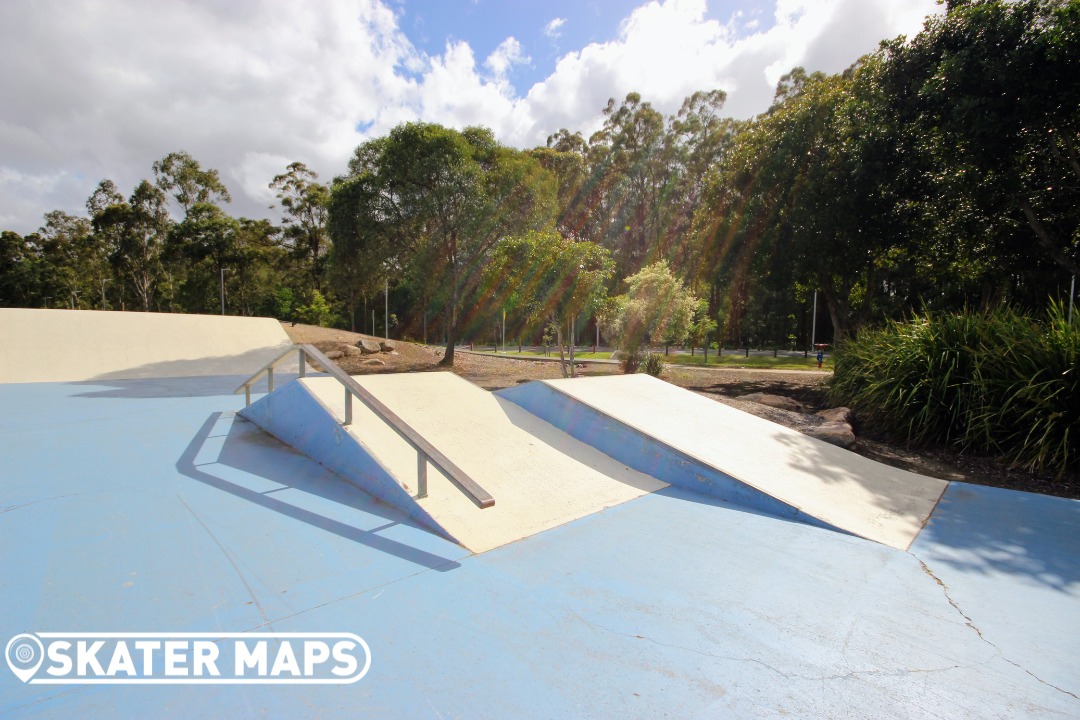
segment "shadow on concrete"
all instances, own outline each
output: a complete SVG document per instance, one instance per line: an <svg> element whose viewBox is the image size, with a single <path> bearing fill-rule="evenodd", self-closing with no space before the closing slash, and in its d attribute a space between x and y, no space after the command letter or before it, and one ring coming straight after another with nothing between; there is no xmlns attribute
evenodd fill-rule
<svg viewBox="0 0 1080 720"><path fill-rule="evenodd" d="M1076 541L1076 529L1080 527L1080 501L998 488L974 485L953 481L946 489L925 527L909 549L912 554L933 553L935 563L943 563L968 573L1000 573L1024 577L1041 585L1065 591L1080 583L1080 553ZM838 455L832 446L803 442L794 443L788 436L777 433L776 440L790 448L790 465L815 474L826 482L860 482L858 474L836 462ZM891 507L890 497L863 483L877 506L885 510Z"/></svg>
<svg viewBox="0 0 1080 720"><path fill-rule="evenodd" d="M290 472L288 463L276 463L266 455L268 449L295 455L294 451L241 418L235 417L215 461L195 464L199 453L211 438L215 426L223 417L223 413L212 413L175 464L181 474L234 496L346 539L432 570L444 572L461 566L455 561L379 535L378 531L394 525L406 525L426 534L426 530L407 520L404 516L325 469L317 475ZM279 499L272 494L289 488L377 516L387 521L374 530L356 527ZM268 492L259 492L214 474L214 465L222 465L271 482L279 486ZM334 482L320 481L327 476L333 477Z"/></svg>
<svg viewBox="0 0 1080 720"><path fill-rule="evenodd" d="M250 375L290 348L290 343L275 346L255 348L242 353L228 355L170 360L151 363L102 374L89 378L90 381L98 381L124 379L173 378L224 375ZM299 364L295 357L282 362L282 369L295 371Z"/></svg>
<svg viewBox="0 0 1080 720"><path fill-rule="evenodd" d="M238 386L247 379L250 375L222 375L198 377L171 377L82 381L68 384L87 388L85 392L75 394L71 397L92 398L127 398L136 399L226 396L232 395ZM293 373L275 376L276 386L281 386L297 377L297 373ZM264 379L253 390L253 397L265 393L267 384ZM236 395L243 404L243 392Z"/></svg>
<svg viewBox="0 0 1080 720"><path fill-rule="evenodd" d="M935 565L945 565L969 574L1004 574L1024 577L1039 585L1075 595L1080 589L1080 551L1076 539L1080 521L1080 501L1012 490L954 482L949 487L926 527L911 549L912 554L921 557L931 556Z"/></svg>

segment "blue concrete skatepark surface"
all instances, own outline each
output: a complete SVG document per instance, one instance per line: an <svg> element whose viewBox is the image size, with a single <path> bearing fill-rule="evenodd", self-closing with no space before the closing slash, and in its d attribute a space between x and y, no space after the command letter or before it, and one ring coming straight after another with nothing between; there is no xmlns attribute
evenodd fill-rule
<svg viewBox="0 0 1080 720"><path fill-rule="evenodd" d="M28 685L0 666L0 717L544 718L1080 718L1080 502L951 482L926 526L906 551L673 485L480 554L472 554L237 416L244 399L231 393L243 375L0 384L0 643L23 632L355 633L371 647L371 671L349 685Z"/></svg>

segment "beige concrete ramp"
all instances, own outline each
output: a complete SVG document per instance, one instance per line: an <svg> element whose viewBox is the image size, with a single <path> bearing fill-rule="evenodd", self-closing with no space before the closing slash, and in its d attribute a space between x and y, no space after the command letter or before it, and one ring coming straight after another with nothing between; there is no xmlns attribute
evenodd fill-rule
<svg viewBox="0 0 1080 720"><path fill-rule="evenodd" d="M292 343L276 319L266 318L110 311L25 309L0 309L0 383L53 382L249 374L271 360Z"/></svg>
<svg viewBox="0 0 1080 720"><path fill-rule="evenodd" d="M428 470L429 497L415 501L447 533L475 553L489 550L666 487L666 483L635 471L575 439L515 405L484 390L449 372L358 376L354 379L417 431L495 497L496 506L480 510L433 467ZM354 401L354 421L349 431L390 474L415 495L417 471L417 453L392 429L358 401ZM308 378L299 381L339 419L344 417L344 388L334 378Z"/></svg>
<svg viewBox="0 0 1080 720"><path fill-rule="evenodd" d="M718 471L803 515L847 532L905 550L923 527L947 486L948 482L887 466L649 376L640 374L550 381L520 386L502 392L537 414L549 417L573 434L612 452L634 466L645 467L623 452L657 455L656 447L666 446L682 457ZM627 435L636 432L653 440L640 444ZM555 395L536 392L546 385ZM560 404L559 395L578 403Z"/></svg>

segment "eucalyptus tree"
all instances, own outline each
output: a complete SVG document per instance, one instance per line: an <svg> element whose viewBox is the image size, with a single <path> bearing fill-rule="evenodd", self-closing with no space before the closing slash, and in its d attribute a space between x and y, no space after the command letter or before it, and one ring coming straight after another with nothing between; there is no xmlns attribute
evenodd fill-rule
<svg viewBox="0 0 1080 720"><path fill-rule="evenodd" d="M41 259L29 239L13 231L1 231L0 236L0 307L29 307L40 303L39 291Z"/></svg>
<svg viewBox="0 0 1080 720"><path fill-rule="evenodd" d="M185 151L177 151L168 154L151 165L158 188L172 198L181 211L186 215L198 204L203 203L213 204L231 202L231 197L227 189L220 179L218 171L214 169L203 169L197 160Z"/></svg>
<svg viewBox="0 0 1080 720"><path fill-rule="evenodd" d="M274 190L284 212L281 222L284 238L292 249L295 257L300 258L308 271L313 289L321 289L325 257L328 247L327 220L330 192L326 185L316 182L318 175L301 162L294 162L288 166L285 173L275 176L269 187Z"/></svg>
<svg viewBox="0 0 1080 720"><path fill-rule="evenodd" d="M103 180L87 202L87 209L91 213L94 232L103 242L111 268L121 287L116 289L117 293L129 292L137 307L144 311L151 309L163 272L161 256L170 227L166 196L159 188L145 180L137 185L126 202L110 180Z"/></svg>
<svg viewBox="0 0 1080 720"><path fill-rule="evenodd" d="M349 174L333 183L329 222L336 263L355 257L367 258L372 273L398 277L423 274L436 282L429 289L446 291L445 319L447 344L443 365L452 365L462 318L463 300L477 289L488 254L500 238L550 225L557 209L555 179L531 155L498 145L489 129L471 127L458 131L427 123L409 123L396 126L388 136L371 140L358 147L349 165Z"/></svg>
<svg viewBox="0 0 1080 720"><path fill-rule="evenodd" d="M57 210L44 214L45 223L32 237L32 242L41 259L40 269L41 295L52 297L54 306L78 308L93 308L98 304L94 301L100 296L101 281L109 276L105 251L101 242L94 234L90 222L86 219Z"/></svg>

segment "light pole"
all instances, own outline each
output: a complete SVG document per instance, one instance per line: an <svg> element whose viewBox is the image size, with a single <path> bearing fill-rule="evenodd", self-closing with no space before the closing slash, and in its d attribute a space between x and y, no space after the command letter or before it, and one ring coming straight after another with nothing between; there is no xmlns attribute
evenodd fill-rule
<svg viewBox="0 0 1080 720"><path fill-rule="evenodd" d="M506 312L503 308L502 315L502 351L504 355L506 353L505 346L505 334Z"/></svg>
<svg viewBox="0 0 1080 720"><path fill-rule="evenodd" d="M107 310L107 302L105 292L105 284L110 281L107 279L103 279L101 282L101 288L102 306L103 310Z"/></svg>
<svg viewBox="0 0 1080 720"><path fill-rule="evenodd" d="M49 307L49 301L54 297L52 296L45 296L44 301L45 299L45 308L48 309Z"/></svg>
<svg viewBox="0 0 1080 720"><path fill-rule="evenodd" d="M221 314L223 317L225 314L225 295L224 276L225 270L222 266L220 269L220 292Z"/></svg>
<svg viewBox="0 0 1080 720"><path fill-rule="evenodd" d="M384 279L384 339L389 341L388 324L388 279Z"/></svg>
<svg viewBox="0 0 1080 720"><path fill-rule="evenodd" d="M77 309L75 307L76 299L79 293L79 292L75 290L71 290L71 310Z"/></svg>
<svg viewBox="0 0 1080 720"><path fill-rule="evenodd" d="M816 308L817 291L814 292L813 308L812 331L812 337L811 346L816 346L816 320L817 306Z"/></svg>

